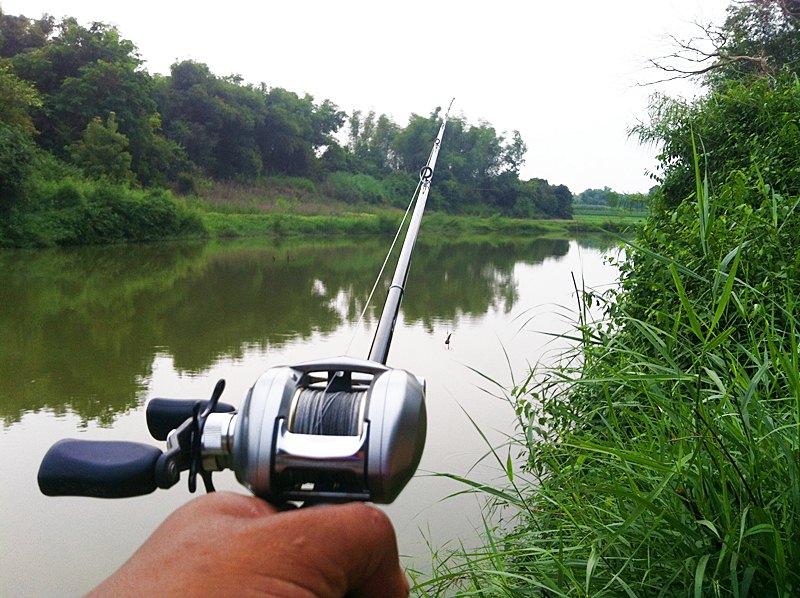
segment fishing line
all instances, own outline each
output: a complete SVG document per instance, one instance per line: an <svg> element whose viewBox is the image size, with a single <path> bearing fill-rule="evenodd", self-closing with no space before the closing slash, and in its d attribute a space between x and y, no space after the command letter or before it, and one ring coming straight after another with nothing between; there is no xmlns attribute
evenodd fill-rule
<svg viewBox="0 0 800 598"><path fill-rule="evenodd" d="M408 205L403 217L388 251L361 313L356 323L353 333L345 351L345 355L349 354L352 345L375 293L400 234L417 196L422 182L420 179Z"/></svg>
<svg viewBox="0 0 800 598"><path fill-rule="evenodd" d="M323 390L316 388L306 388L298 391L293 400L292 414L290 418L290 427L293 432L301 434L344 435L352 436L360 434L360 425L366 404L366 391L342 391L339 386L335 391L330 392L335 379L344 375L343 371L329 371L328 382ZM349 353L358 331L365 317L384 272L413 206L417 204L406 235L412 235L410 228L414 228L412 246L419 228L419 219L426 200L447 117L450 107L449 107L426 163L419 173L419 179L381 267L355 326L345 354ZM397 271L391 288L400 287L401 291L406 282L397 283ZM406 250L406 243L398 260L398 270ZM405 259L405 279L410 258L409 254ZM373 342L373 350L381 327L379 324L379 329ZM386 356L384 352L379 360L384 364Z"/></svg>
<svg viewBox="0 0 800 598"><path fill-rule="evenodd" d="M405 240L399 254L395 271L370 349L368 359L382 364L386 363L389 349L406 283L412 255L420 227L422 217L427 201L430 185L449 113L453 101L452 99L442 122L425 166L420 170L419 181L391 247L390 254L394 247L403 225L411 209L411 205L415 203L414 209L409 222ZM370 294L370 301L385 266L386 261ZM359 326L364 315L363 313L358 322ZM368 307L369 303L365 306L364 313Z"/></svg>
<svg viewBox="0 0 800 598"><path fill-rule="evenodd" d="M290 431L299 434L316 434L342 436L357 436L360 431L361 419L360 415L364 412L367 391L350 392L346 391L330 392L318 389L306 388L298 391L294 413L290 423ZM337 408L330 408L334 403Z"/></svg>

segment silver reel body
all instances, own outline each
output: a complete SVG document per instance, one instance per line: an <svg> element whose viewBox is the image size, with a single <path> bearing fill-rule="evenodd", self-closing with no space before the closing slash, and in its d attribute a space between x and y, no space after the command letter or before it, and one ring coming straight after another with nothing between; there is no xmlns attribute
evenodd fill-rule
<svg viewBox="0 0 800 598"><path fill-rule="evenodd" d="M404 370L389 368L377 362L342 357L269 369L254 383L238 413L211 413L202 432L203 469L210 471L231 468L240 482L258 496L275 503L290 501L312 502L333 502L359 500L387 504L394 500L415 472L423 451L426 433L425 381Z"/></svg>

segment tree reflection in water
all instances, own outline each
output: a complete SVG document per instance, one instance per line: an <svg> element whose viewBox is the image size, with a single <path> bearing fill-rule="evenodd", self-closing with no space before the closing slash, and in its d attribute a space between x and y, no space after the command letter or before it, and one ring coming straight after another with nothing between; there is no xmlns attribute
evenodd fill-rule
<svg viewBox="0 0 800 598"><path fill-rule="evenodd" d="M200 373L222 358L239 358L246 349L274 347L318 333L329 333L357 319L385 255L386 238L300 239L176 243L112 247L0 252L0 378L5 386L0 401L0 417L8 427L28 412L48 409L57 414L74 411L85 424L91 419L110 426L116 415L140 406L156 355L170 355L179 372ZM434 321L455 327L460 317L482 315L492 308L508 312L518 299L513 267L520 262L533 264L568 253L569 241L548 239L458 241L419 239L402 308L405 323L420 323L431 333ZM367 326L375 325L385 294L379 289L367 316Z"/></svg>

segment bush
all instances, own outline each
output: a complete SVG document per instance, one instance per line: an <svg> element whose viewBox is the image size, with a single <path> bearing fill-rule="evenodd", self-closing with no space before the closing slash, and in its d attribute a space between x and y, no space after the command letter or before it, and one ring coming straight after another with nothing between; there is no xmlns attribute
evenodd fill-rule
<svg viewBox="0 0 800 598"><path fill-rule="evenodd" d="M175 183L175 191L181 195L193 195L197 193L197 184L194 176L187 172L180 172L177 176Z"/></svg>
<svg viewBox="0 0 800 598"><path fill-rule="evenodd" d="M800 187L800 124L797 119L800 109L800 83L796 75L784 74L775 79L765 78L749 82L733 82L691 104L663 98L652 107L652 123L635 128L642 140L663 145L660 159L662 166L662 193L656 204L663 210L672 210L695 191L694 142L704 156L704 175L717 185L724 185L731 174L742 177L747 194L742 200L750 202L760 180L766 180L781 194L795 194Z"/></svg>
<svg viewBox="0 0 800 598"><path fill-rule="evenodd" d="M390 204L395 207L404 208L408 205L416 189L418 181L415 177L405 172L397 171L391 173L384 178L382 182Z"/></svg>
<svg viewBox="0 0 800 598"><path fill-rule="evenodd" d="M618 291L604 296L585 290L580 294L575 353L566 355L562 365L532 373L528 380L509 394L518 418L519 434L507 460L492 451L509 483L498 487L477 486L503 508L504 521L514 516L515 526L496 534L487 528L487 546L442 562L436 575L424 584L435 592L469 588L484 595L639 595L794 596L800 592L800 375L800 173L792 114L775 116L776 131L766 117L796 92L771 81L759 81L749 90L734 85L711 107L703 99L699 114L690 109L670 122L665 134L671 141L687 133L688 155L671 154L665 165L666 194L627 250ZM745 120L731 122L731 147L724 147L720 115L744 114L752 113L751 129ZM599 301L609 318L598 322L588 320L588 307ZM710 155L697 150L691 131L711 133L702 145ZM513 468L510 454L522 453L522 467ZM781 166L774 182L763 175ZM692 174L692 188L687 188L686 169Z"/></svg>
<svg viewBox="0 0 800 598"><path fill-rule="evenodd" d="M133 190L121 184L67 178L60 182L40 182L33 191L29 210L15 212L12 218L14 234L10 233L11 223L0 241L4 245L42 246L114 243L126 241L147 241L178 237L204 235L205 230L199 215L174 198L168 191L160 190L149 191Z"/></svg>
<svg viewBox="0 0 800 598"><path fill-rule="evenodd" d="M369 175L363 174L353 174L345 172L336 172L329 175L325 184L330 195L335 198L349 203L364 202L372 204L387 203L388 197L382 182Z"/></svg>
<svg viewBox="0 0 800 598"><path fill-rule="evenodd" d="M679 205L672 226L663 232L655 215L630 249L620 291L610 297L584 291L575 338L581 341L574 354L564 356L564 365L536 372L511 394L520 432L508 454L522 453L523 465L516 469L497 451L493 452L509 484L495 488L472 483L503 508L504 521L513 516L516 525L496 536L488 529L486 547L456 558L445 558L433 578L425 582L425 591L448 594L468 588L490 595L688 595L747 596L791 596L800 590L800 585L800 443L800 322L797 317L800 286L800 197L783 198L764 185L765 200L756 210L737 202L734 188L724 185L720 196L708 195ZM599 301L607 308L611 321L595 322L585 319L588 305Z"/></svg>

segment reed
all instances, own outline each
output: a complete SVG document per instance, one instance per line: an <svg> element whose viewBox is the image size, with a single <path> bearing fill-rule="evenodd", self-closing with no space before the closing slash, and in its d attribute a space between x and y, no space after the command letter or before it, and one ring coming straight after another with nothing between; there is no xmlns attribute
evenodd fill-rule
<svg viewBox="0 0 800 598"><path fill-rule="evenodd" d="M800 364L798 311L800 235L797 201L777 196L765 185L756 190L764 199L754 206L725 186L714 196L697 169L697 192L669 216L670 228L649 221L629 248L619 290L603 295L579 288L574 332L566 335L575 345L556 365L533 371L525 382L507 393L518 427L508 446L493 448L501 482L490 486L454 476L487 498L487 509L502 508L514 523L495 530L487 524L482 549L439 554L433 575L415 581L417 595L534 596L796 596L800 591ZM603 307L603 319L589 319L589 303ZM515 464L501 458L502 454L520 455Z"/></svg>

